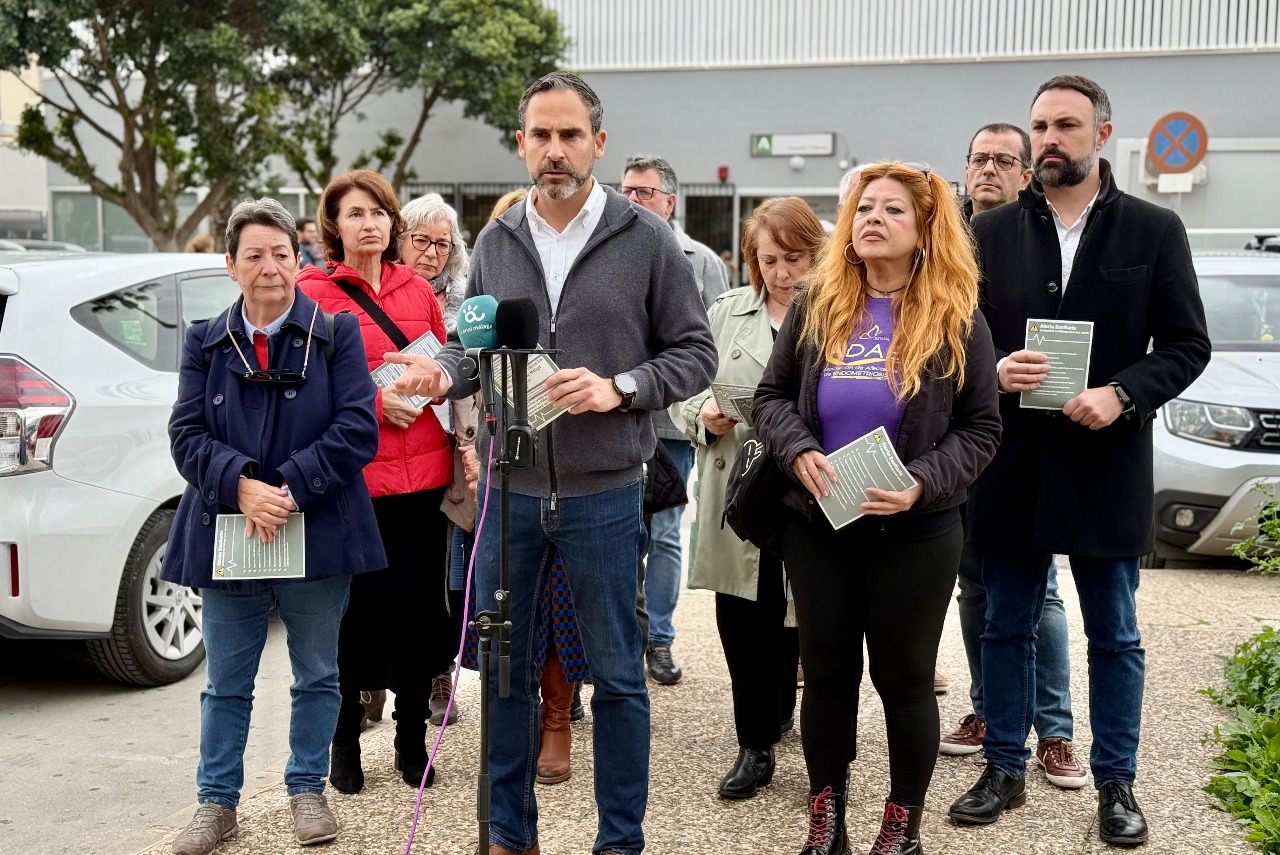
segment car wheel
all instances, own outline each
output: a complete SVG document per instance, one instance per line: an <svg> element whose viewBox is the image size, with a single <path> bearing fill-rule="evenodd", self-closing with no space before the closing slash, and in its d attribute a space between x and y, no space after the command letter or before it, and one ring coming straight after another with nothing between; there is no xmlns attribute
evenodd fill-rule
<svg viewBox="0 0 1280 855"><path fill-rule="evenodd" d="M131 549L122 575L110 637L87 642L89 653L96 666L108 677L119 682L148 686L157 686L174 682L190 674L204 657L202 633L202 599L196 591L160 579L169 532L176 512L166 508L153 514L143 526Z"/></svg>
<svg viewBox="0 0 1280 855"><path fill-rule="evenodd" d="M1167 561L1154 552L1140 557L1138 566L1142 569L1164 569L1167 565Z"/></svg>

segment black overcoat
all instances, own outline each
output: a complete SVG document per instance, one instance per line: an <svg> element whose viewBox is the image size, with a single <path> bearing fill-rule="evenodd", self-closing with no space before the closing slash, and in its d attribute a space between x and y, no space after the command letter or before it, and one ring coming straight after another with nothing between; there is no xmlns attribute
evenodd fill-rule
<svg viewBox="0 0 1280 855"><path fill-rule="evenodd" d="M1185 228L1174 212L1120 192L1113 182L1109 163L1102 161L1100 194L1089 215L1066 287L1062 287L1060 246L1051 211L1039 183L1033 182L1016 201L980 215L973 220L983 274L981 307L991 329L997 360L1024 347L1027 318L1052 318L1095 322L1088 386L1093 389L1117 381L1132 398L1134 411L1097 432L1080 426L1061 413L1019 408L1019 394L1001 394L1000 408L1004 430L1002 445L971 491L970 534L985 547L1100 557L1134 557L1153 549L1153 464L1152 423L1160 407L1188 387L1210 360L1210 342Z"/></svg>

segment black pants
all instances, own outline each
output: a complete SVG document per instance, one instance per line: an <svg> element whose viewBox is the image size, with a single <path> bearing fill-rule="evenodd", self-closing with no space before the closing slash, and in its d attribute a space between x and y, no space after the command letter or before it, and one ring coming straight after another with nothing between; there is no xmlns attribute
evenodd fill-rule
<svg viewBox="0 0 1280 855"><path fill-rule="evenodd" d="M348 607L339 633L339 679L343 692L389 688L397 693L398 704L425 705L433 677L447 672L457 653L462 622L462 592L448 591L448 519L439 508L444 488L374 498L372 500L388 562L386 569L353 576Z"/></svg>
<svg viewBox="0 0 1280 855"><path fill-rule="evenodd" d="M847 763L856 756L856 720L865 640L870 662L870 676L884 706L891 775L890 799L902 805L922 805L935 763L939 738L939 714L933 690L933 674L945 615L956 578L963 537L959 514L953 511L885 517L864 517L836 533L823 517L810 523L790 511L783 542L784 555L796 603L806 681L801 718L802 743L812 789L816 792L827 786L840 793L845 789Z"/></svg>
<svg viewBox="0 0 1280 855"><path fill-rule="evenodd" d="M715 596L717 625L731 679L735 728L739 747L761 750L778 743L781 733L781 724L794 715L797 694L796 679L799 656L798 629L784 627L787 604L782 565L778 558L762 552L756 601L720 593Z"/></svg>

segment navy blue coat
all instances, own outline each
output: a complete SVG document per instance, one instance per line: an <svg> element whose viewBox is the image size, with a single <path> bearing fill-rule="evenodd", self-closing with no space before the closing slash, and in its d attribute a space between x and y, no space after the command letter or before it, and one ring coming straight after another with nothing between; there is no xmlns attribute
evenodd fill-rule
<svg viewBox="0 0 1280 855"><path fill-rule="evenodd" d="M327 366L322 343L328 339L323 316L316 313L305 383L289 385L244 380L245 365L228 335L228 325L251 367L258 367L251 342L246 339L239 300L214 319L193 324L187 332L181 361L178 396L169 424L172 455L187 485L174 521L162 572L164 580L194 587L211 586L215 515L237 513L238 480L242 473L278 487L286 482L306 521L306 580L347 576L386 567L385 553L362 471L377 452L379 433L375 412L376 388L370 376L356 317L346 313L335 316L332 364ZM303 368L305 344L316 304L299 290L283 326L271 339L270 367L298 372ZM248 592L263 586L263 582L217 582L221 589Z"/></svg>

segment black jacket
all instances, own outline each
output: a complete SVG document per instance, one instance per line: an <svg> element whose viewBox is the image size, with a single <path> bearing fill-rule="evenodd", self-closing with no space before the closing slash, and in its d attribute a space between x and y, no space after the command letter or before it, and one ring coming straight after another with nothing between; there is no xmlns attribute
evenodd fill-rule
<svg viewBox="0 0 1280 855"><path fill-rule="evenodd" d="M976 484L968 513L973 535L986 546L1101 557L1132 557L1150 552L1153 546L1152 420L1160 406L1183 391L1202 372L1210 356L1210 343L1185 229L1174 212L1122 193L1114 184L1109 163L1102 161L1100 194L1087 220L1065 291L1061 286L1060 247L1051 211L1038 182L1023 190L1018 201L981 214L972 221L984 274L982 308L992 333L998 359L1025 346L1025 322L1032 317L1093 321L1095 325L1088 384L1091 389L1117 381L1133 399L1134 412L1097 432L1081 426L1060 413L1020 408L1017 393L1000 396L1005 438L994 460Z"/></svg>
<svg viewBox="0 0 1280 855"><path fill-rule="evenodd" d="M964 503L967 488L994 456L1001 434L994 358L990 334L981 313L975 313L972 333L967 344L966 381L958 390L955 378L933 379L942 373L945 354L938 355L920 392L906 402L894 449L908 469L921 483L923 492L919 501L906 513L946 510ZM800 293L784 321L754 398L752 415L758 437L792 484L783 498L786 504L812 519L818 508L809 491L794 480L793 463L806 450L823 450L817 406L817 386L824 362L813 345L796 346L805 315L805 293Z"/></svg>

